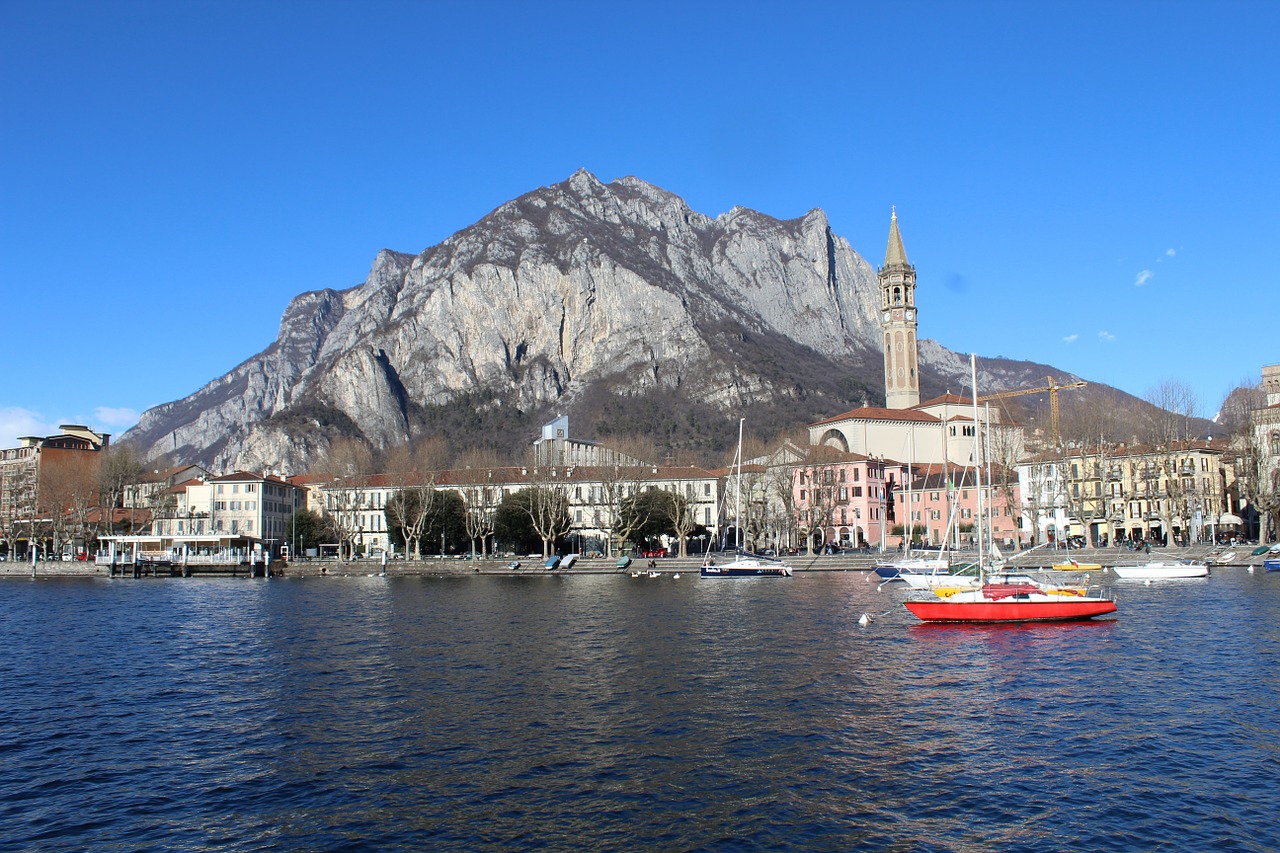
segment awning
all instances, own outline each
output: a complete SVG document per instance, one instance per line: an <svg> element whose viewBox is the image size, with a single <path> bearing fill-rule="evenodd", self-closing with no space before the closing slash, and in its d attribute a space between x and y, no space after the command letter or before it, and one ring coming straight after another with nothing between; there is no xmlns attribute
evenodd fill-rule
<svg viewBox="0 0 1280 853"><path fill-rule="evenodd" d="M1240 517L1230 513L1223 513L1218 520L1218 524L1229 525L1239 525L1243 524L1243 520Z"/></svg>

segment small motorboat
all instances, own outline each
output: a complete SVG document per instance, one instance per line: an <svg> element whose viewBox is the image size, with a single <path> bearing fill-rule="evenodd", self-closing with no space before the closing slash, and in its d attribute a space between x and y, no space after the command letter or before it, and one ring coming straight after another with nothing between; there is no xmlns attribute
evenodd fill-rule
<svg viewBox="0 0 1280 853"><path fill-rule="evenodd" d="M1197 578L1209 575L1208 563L1186 560L1182 561L1166 561L1154 560L1144 564L1112 566L1112 570L1118 578L1151 580L1160 579Z"/></svg>
<svg viewBox="0 0 1280 853"><path fill-rule="evenodd" d="M1071 559L1064 562L1052 564L1052 569L1059 571L1101 571L1103 568L1102 564L1081 562L1074 559Z"/></svg>

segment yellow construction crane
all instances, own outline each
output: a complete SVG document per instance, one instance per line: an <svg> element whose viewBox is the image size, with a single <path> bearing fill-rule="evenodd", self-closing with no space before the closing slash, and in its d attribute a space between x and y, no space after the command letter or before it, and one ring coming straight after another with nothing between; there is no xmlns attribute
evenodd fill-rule
<svg viewBox="0 0 1280 853"><path fill-rule="evenodd" d="M1050 396L1051 412L1051 431L1054 444L1056 447L1059 437L1059 411L1058 392L1062 390L1084 387L1088 383L1081 381L1059 385L1051 376L1046 378L1047 385L1044 387L1007 391L983 396L978 398L978 402L982 402L1019 396L1048 392Z"/></svg>

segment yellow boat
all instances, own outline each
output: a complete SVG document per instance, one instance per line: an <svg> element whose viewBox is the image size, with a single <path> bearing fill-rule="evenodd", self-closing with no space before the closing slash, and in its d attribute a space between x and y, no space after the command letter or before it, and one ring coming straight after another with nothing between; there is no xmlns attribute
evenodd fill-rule
<svg viewBox="0 0 1280 853"><path fill-rule="evenodd" d="M1060 571L1102 571L1102 565L1094 563L1085 563L1072 560L1062 563L1057 563L1053 564L1052 569Z"/></svg>

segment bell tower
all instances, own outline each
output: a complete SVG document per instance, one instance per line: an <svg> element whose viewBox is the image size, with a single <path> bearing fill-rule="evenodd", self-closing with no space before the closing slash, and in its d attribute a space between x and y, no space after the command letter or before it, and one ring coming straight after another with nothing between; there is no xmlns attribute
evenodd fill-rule
<svg viewBox="0 0 1280 853"><path fill-rule="evenodd" d="M895 209L892 216L884 265L878 272L882 301L882 326L884 337L884 352L886 407L892 409L906 409L919 404L919 398L916 331L917 323L914 295L916 280L915 269L908 261L900 234Z"/></svg>

